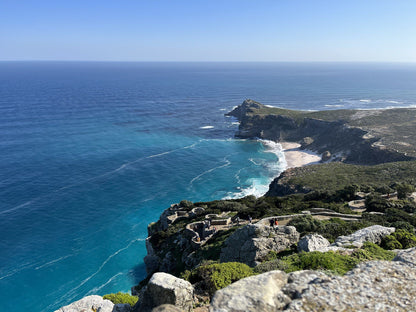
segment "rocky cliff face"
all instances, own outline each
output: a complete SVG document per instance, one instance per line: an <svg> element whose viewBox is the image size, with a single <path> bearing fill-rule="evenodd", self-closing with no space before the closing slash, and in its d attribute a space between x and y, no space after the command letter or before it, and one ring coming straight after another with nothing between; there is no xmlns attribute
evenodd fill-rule
<svg viewBox="0 0 416 312"><path fill-rule="evenodd" d="M279 109L271 109L257 102L250 100L245 100L242 104L227 115L236 117L240 122L239 130L236 136L242 138L258 138L276 141L290 141L303 143L302 147L321 153L328 152L338 160L344 161L349 163L364 164L368 165L389 162L414 159L413 158L392 148L377 143L381 138L373 135L369 136L367 128L354 125L345 117L345 111L340 111L339 116L335 113L329 118L321 119L317 112L313 117L304 112Z"/></svg>
<svg viewBox="0 0 416 312"><path fill-rule="evenodd" d="M238 230L227 239L224 246L221 251L220 262L240 262L245 263L250 266L255 266L268 255L270 251L278 252L284 250L299 241L299 234L294 226L281 226L275 227L258 224L250 224Z"/></svg>

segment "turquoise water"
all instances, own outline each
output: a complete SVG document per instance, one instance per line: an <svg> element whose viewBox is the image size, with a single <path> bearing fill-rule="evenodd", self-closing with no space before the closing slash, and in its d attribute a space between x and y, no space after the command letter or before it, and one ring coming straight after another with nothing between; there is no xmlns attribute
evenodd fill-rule
<svg viewBox="0 0 416 312"><path fill-rule="evenodd" d="M147 224L158 219L161 212L171 204L184 199L202 201L264 193L269 183L283 168L279 146L255 141L233 139L239 123L223 115L248 97L269 105L298 109L407 107L416 105L416 65L368 64L189 63L108 63L0 62L0 311L51 311L89 294L102 294L128 290L145 276L143 260L145 253L144 240L147 235Z"/></svg>

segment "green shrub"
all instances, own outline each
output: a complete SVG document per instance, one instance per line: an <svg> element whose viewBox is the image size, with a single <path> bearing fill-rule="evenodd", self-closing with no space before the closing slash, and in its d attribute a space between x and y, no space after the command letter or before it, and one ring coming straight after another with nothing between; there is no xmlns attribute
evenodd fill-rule
<svg viewBox="0 0 416 312"><path fill-rule="evenodd" d="M180 207L185 208L188 210L190 210L194 206L192 202L188 200L182 200L179 204Z"/></svg>
<svg viewBox="0 0 416 312"><path fill-rule="evenodd" d="M337 274L343 275L354 267L359 261L358 259L352 257L339 254L331 251L322 253L323 252L314 251L316 252L309 252L307 253L303 252L286 257L281 260L287 263L289 269L285 272L290 272L298 270L327 270Z"/></svg>
<svg viewBox="0 0 416 312"><path fill-rule="evenodd" d="M393 233L384 237L381 243L381 246L385 248L390 250L395 249L405 249L409 248L414 247L416 246L416 237L414 234L402 229L398 229Z"/></svg>
<svg viewBox="0 0 416 312"><path fill-rule="evenodd" d="M115 304L129 304L133 307L137 302L138 301L138 297L137 296L133 296L127 293L118 292L118 293L107 294L103 296L103 299L105 299L109 300Z"/></svg>
<svg viewBox="0 0 416 312"><path fill-rule="evenodd" d="M381 245L384 248L388 250L401 249L403 249L403 247L401 243L392 235L388 235L384 237L383 237Z"/></svg>
<svg viewBox="0 0 416 312"><path fill-rule="evenodd" d="M317 220L313 219L311 215L304 215L293 218L287 225L290 226L294 226L297 230L299 233L304 234L314 232L318 232L320 226L320 222Z"/></svg>
<svg viewBox="0 0 416 312"><path fill-rule="evenodd" d="M386 210L386 212L384 218L385 219L390 223L398 221L404 221L409 223L413 226L416 226L416 216L412 215L409 214L404 211L394 208L390 208Z"/></svg>
<svg viewBox="0 0 416 312"><path fill-rule="evenodd" d="M416 237L414 234L404 230L400 229L399 229L392 233L392 234L402 245L404 249L410 248L416 246Z"/></svg>
<svg viewBox="0 0 416 312"><path fill-rule="evenodd" d="M369 258L367 259L370 260L386 260L391 261L395 257L395 253L392 252L384 249L377 245L373 243L369 242L365 242L361 248L361 250L363 250L368 253L367 254Z"/></svg>
<svg viewBox="0 0 416 312"><path fill-rule="evenodd" d="M399 199L405 199L407 196L409 194L413 192L414 192L415 188L413 185L406 183L399 183L396 185L397 195Z"/></svg>
<svg viewBox="0 0 416 312"><path fill-rule="evenodd" d="M229 285L234 282L246 277L253 275L254 273L253 269L245 264L237 262L228 262L226 263L217 263L208 265L204 265L197 268L192 271L189 279L191 283L200 283L202 289L203 289L211 295L216 291Z"/></svg>
<svg viewBox="0 0 416 312"><path fill-rule="evenodd" d="M286 261L284 261L280 259L273 259L275 260L266 261L261 263L254 268L254 272L259 274L275 270L279 270L283 271L288 272L296 271L296 268L292 266Z"/></svg>
<svg viewBox="0 0 416 312"><path fill-rule="evenodd" d="M367 197L365 201L365 205L367 213L368 212L385 212L388 207L389 209L389 203L386 199L381 197L381 196L376 194L372 194Z"/></svg>
<svg viewBox="0 0 416 312"><path fill-rule="evenodd" d="M408 232L412 233L414 232L414 228L409 222L403 221L396 221L389 224L390 227L395 227L397 231L397 229L402 229L407 231Z"/></svg>

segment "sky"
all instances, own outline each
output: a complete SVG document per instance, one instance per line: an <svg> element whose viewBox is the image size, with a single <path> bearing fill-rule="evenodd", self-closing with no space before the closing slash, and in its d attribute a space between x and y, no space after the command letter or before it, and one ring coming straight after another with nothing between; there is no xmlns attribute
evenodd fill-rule
<svg viewBox="0 0 416 312"><path fill-rule="evenodd" d="M410 62L416 62L416 0L350 0L346 1L328 0L102 0L35 0L0 0L0 60L59 60L92 61L281 61Z"/></svg>

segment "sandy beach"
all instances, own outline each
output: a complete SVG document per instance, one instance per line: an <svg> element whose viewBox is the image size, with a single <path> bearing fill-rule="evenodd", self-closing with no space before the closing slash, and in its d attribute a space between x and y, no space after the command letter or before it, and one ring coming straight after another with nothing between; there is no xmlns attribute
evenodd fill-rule
<svg viewBox="0 0 416 312"><path fill-rule="evenodd" d="M287 164L287 168L299 167L319 162L321 159L321 157L315 153L310 151L300 149L301 144L290 142L280 142L284 153Z"/></svg>

